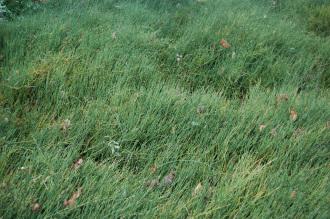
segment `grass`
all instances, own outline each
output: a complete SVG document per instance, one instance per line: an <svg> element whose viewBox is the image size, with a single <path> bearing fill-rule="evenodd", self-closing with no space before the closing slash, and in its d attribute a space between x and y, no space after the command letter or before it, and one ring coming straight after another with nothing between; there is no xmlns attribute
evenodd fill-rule
<svg viewBox="0 0 330 219"><path fill-rule="evenodd" d="M168 1L134 0L54 1L41 3L12 20L0 23L0 217L5 218L61 218L70 217L93 218L244 218L329 218L330 190L329 178L330 156L330 38L311 31L303 16L306 9L327 7L328 1L298 0L273 4L269 1L211 0L204 1L174 0ZM64 206L64 201L68 199L82 187L81 194L71 206ZM165 186L161 180L174 170L176 176ZM161 179L160 185L148 189L148 180ZM223 38L232 46L226 49L218 43ZM82 157L82 165L75 162ZM200 182L199 189L193 192Z"/></svg>

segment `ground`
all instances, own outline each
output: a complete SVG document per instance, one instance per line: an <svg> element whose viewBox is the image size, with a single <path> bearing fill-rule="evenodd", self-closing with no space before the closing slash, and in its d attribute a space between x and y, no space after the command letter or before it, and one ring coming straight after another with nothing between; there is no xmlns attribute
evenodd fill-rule
<svg viewBox="0 0 330 219"><path fill-rule="evenodd" d="M313 0L270 1L266 0L177 0L163 1L141 0L103 0L65 1L31 1L32 6L6 21L0 22L0 218L63 218L67 217L94 218L273 218L330 218L330 191L330 41L327 23L329 0Z"/></svg>

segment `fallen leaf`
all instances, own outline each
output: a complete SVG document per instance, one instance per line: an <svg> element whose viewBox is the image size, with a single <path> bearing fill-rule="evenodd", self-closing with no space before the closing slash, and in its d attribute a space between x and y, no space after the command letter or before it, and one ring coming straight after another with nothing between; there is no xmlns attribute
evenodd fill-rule
<svg viewBox="0 0 330 219"><path fill-rule="evenodd" d="M262 124L259 126L259 130L260 132L263 131L266 127L266 125Z"/></svg>
<svg viewBox="0 0 330 219"><path fill-rule="evenodd" d="M149 189L153 189L158 186L159 186L159 179L152 179L154 180L147 181L145 184L145 186L149 188Z"/></svg>
<svg viewBox="0 0 330 219"><path fill-rule="evenodd" d="M168 186L168 185L172 184L174 180L176 175L175 171L171 170L170 173L163 178L163 184Z"/></svg>
<svg viewBox="0 0 330 219"><path fill-rule="evenodd" d="M290 195L291 200L292 199L295 199L297 195L297 192L296 191L292 191Z"/></svg>
<svg viewBox="0 0 330 219"><path fill-rule="evenodd" d="M221 39L220 43L222 47L227 49L231 47L229 43L224 39Z"/></svg>
<svg viewBox="0 0 330 219"><path fill-rule="evenodd" d="M327 121L326 126L329 130L330 128L330 121Z"/></svg>
<svg viewBox="0 0 330 219"><path fill-rule="evenodd" d="M153 174L157 171L157 167L154 163L150 168L150 172Z"/></svg>
<svg viewBox="0 0 330 219"><path fill-rule="evenodd" d="M83 164L84 160L81 158L79 158L79 159L75 161L72 167L75 171L76 170Z"/></svg>
<svg viewBox="0 0 330 219"><path fill-rule="evenodd" d="M73 193L70 199L69 200L65 200L64 202L64 206L67 207L67 206L71 206L75 205L76 201L80 196L82 191L82 187L79 187L77 191Z"/></svg>
<svg viewBox="0 0 330 219"><path fill-rule="evenodd" d="M62 121L61 126L61 130L66 131L70 128L71 124L71 121L68 119L66 119Z"/></svg>
<svg viewBox="0 0 330 219"><path fill-rule="evenodd" d="M291 109L290 112L290 118L292 122L293 120L293 122L297 120L298 116L297 112L293 109Z"/></svg>
<svg viewBox="0 0 330 219"><path fill-rule="evenodd" d="M37 212L41 210L42 206L38 203L33 203L31 206L31 208L33 212Z"/></svg>
<svg viewBox="0 0 330 219"><path fill-rule="evenodd" d="M195 196L202 191L203 187L201 183L198 183L196 187L194 189L192 193L192 196Z"/></svg>

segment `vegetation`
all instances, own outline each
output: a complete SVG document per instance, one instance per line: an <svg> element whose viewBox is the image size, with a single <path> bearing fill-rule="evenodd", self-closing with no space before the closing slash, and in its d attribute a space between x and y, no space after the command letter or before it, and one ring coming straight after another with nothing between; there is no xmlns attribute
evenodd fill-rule
<svg viewBox="0 0 330 219"><path fill-rule="evenodd" d="M324 0L267 1L263 0L177 0L165 1L143 0L107 0L63 1L49 0L20 5L19 13L13 12L14 6L8 7L16 16L7 21L0 21L0 213L2 218L61 218L66 217L99 218L139 217L152 218L244 218L329 218L330 136L330 41L328 32L329 2Z"/></svg>
<svg viewBox="0 0 330 219"><path fill-rule="evenodd" d="M3 0L0 0L0 20L3 20L8 12L7 6L5 5Z"/></svg>
<svg viewBox="0 0 330 219"><path fill-rule="evenodd" d="M315 32L322 36L330 36L330 4L327 6L322 6L318 7L313 10L313 13L310 18L309 25L310 29Z"/></svg>

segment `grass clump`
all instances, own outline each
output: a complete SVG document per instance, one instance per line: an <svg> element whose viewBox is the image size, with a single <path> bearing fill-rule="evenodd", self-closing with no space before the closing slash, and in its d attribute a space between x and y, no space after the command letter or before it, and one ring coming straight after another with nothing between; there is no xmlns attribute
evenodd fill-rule
<svg viewBox="0 0 330 219"><path fill-rule="evenodd" d="M330 35L330 5L326 6L323 6L317 7L313 10L309 19L309 29L314 32L321 36L323 36L325 37Z"/></svg>
<svg viewBox="0 0 330 219"><path fill-rule="evenodd" d="M271 1L241 0L173 1L167 2L124 0L84 1L51 1L42 4L42 10L22 12L21 16L0 24L0 213L4 218L21 217L59 218L70 217L95 218L111 217L180 218L217 218L221 217L290 218L329 218L329 164L330 126L329 59L330 45L329 38L307 33L305 24L296 20L297 11L312 5L311 1L276 2L282 3L275 11ZM318 2L313 7L321 7Z"/></svg>

